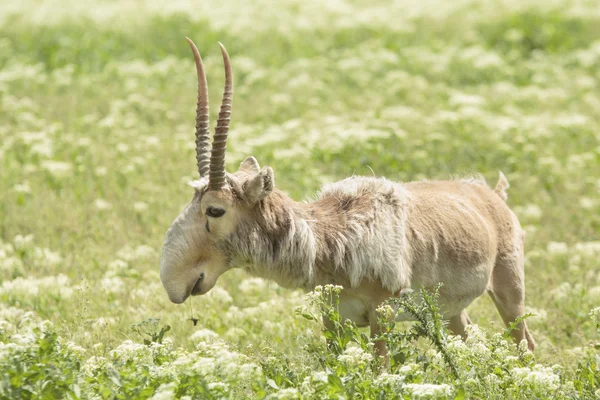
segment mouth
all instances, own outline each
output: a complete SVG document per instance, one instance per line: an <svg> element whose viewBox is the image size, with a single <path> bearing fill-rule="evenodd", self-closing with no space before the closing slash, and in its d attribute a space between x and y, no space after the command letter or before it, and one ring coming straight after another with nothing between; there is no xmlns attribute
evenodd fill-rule
<svg viewBox="0 0 600 400"><path fill-rule="evenodd" d="M193 295L193 296L202 294L201 284L203 280L204 276L203 272L196 282L191 291L191 295Z"/></svg>

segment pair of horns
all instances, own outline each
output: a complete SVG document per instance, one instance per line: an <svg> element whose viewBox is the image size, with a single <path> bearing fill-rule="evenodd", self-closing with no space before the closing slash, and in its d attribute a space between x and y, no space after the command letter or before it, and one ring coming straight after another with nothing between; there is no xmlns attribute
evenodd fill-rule
<svg viewBox="0 0 600 400"><path fill-rule="evenodd" d="M219 43L223 57L226 77L224 91L211 151L210 139L208 93L207 81L201 57L197 48L193 41L186 37L194 55L198 80L198 95L196 113L196 130L195 135L197 167L201 178L209 174L208 190L221 190L225 185L225 153L232 106L233 92L233 80L232 69L228 53L223 45Z"/></svg>

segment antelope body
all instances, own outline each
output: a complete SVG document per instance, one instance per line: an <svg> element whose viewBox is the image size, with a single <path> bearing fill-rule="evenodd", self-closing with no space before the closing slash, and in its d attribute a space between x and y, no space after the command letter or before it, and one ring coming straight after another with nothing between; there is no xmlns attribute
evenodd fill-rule
<svg viewBox="0 0 600 400"><path fill-rule="evenodd" d="M523 233L517 218L506 204L507 179L501 174L494 191L480 178L461 180L396 183L383 178L352 177L325 186L312 202L296 202L274 187L274 171L269 167L260 168L254 157L245 158L236 173L226 173L224 167L225 149L232 101L233 81L230 61L225 48L221 45L226 74L225 92L212 147L209 141L207 85L201 58L193 42L187 39L194 53L198 76L198 104L196 122L196 149L200 179L191 183L195 192L192 201L175 220L166 235L161 260L161 280L172 302L182 303L191 295L205 294L214 286L219 276L231 268L242 268L255 275L273 280L285 287L312 290L316 285L335 284L344 286L340 299L340 313L360 326L370 326L372 335L377 335L377 307L406 288L434 287L441 282L440 305L450 327L456 334L465 335L465 328L470 322L465 309L472 301L486 291L490 294L504 321L508 324L524 314L524 274ZM526 340L530 349L534 349L534 342L524 322L512 333L516 341ZM376 343L379 353L385 354L384 343Z"/></svg>

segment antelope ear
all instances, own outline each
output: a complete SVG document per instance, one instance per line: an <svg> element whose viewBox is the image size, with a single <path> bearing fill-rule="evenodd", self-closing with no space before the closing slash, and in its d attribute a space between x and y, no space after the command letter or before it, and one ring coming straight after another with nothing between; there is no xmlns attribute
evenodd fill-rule
<svg viewBox="0 0 600 400"><path fill-rule="evenodd" d="M241 171L247 173L248 175L252 175L256 174L260 171L260 167L257 161L254 157L250 156L249 156L241 163L238 172Z"/></svg>
<svg viewBox="0 0 600 400"><path fill-rule="evenodd" d="M245 195L250 203L253 204L265 198L273 191L274 185L274 173L271 167L264 167L252 178L245 184Z"/></svg>

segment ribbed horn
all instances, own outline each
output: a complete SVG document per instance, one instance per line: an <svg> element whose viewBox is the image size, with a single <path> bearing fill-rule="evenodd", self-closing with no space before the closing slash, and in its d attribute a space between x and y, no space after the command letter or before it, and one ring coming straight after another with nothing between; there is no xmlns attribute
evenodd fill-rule
<svg viewBox="0 0 600 400"><path fill-rule="evenodd" d="M233 91L233 81L232 70L229 56L224 46L219 42L223 57L225 70L225 86L220 110L212 146L210 163L209 186L209 190L219 190L223 188L225 184L225 160L226 144L232 107Z"/></svg>
<svg viewBox="0 0 600 400"><path fill-rule="evenodd" d="M198 92L195 125L196 130L195 135L197 166L200 178L206 176L209 171L210 159L210 139L209 116L208 94L207 81L201 57L197 48L192 40L187 37L185 37L193 52L196 66L198 83Z"/></svg>

